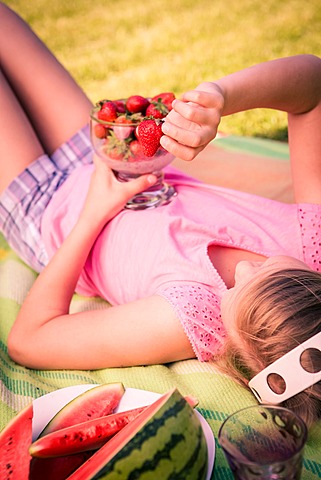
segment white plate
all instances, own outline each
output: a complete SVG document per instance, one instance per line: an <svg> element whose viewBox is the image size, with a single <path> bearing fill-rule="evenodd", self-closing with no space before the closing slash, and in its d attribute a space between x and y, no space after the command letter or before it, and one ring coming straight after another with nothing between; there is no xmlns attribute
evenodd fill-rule
<svg viewBox="0 0 321 480"><path fill-rule="evenodd" d="M47 424L58 411L65 405L77 396L86 391L98 385L80 385L63 388L52 392L38 398L33 401L33 408L34 412L33 416L32 431L33 440L35 440ZM148 391L130 388L126 388L125 392L116 411L123 411L138 407L149 405L158 399L161 395L157 393ZM203 429L207 444L208 452L208 470L206 480L210 480L214 464L215 454L215 443L213 433L210 427L202 415L196 410L195 410Z"/></svg>

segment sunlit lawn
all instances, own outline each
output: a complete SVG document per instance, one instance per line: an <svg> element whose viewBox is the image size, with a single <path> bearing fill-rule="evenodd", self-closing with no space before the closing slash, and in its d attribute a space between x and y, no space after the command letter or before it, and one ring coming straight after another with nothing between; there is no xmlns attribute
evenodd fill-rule
<svg viewBox="0 0 321 480"><path fill-rule="evenodd" d="M212 80L236 70L269 59L301 53L312 53L321 56L321 15L320 0L311 0L304 2L297 0L192 0L94 0L34 0L30 3L23 0L8 0L4 2L16 9L32 26L76 78L94 102L103 97L115 98L132 94L153 95L163 91L173 91L178 95L205 80ZM286 124L286 115L265 110L242 113L223 119L221 128L229 133L283 138Z"/></svg>

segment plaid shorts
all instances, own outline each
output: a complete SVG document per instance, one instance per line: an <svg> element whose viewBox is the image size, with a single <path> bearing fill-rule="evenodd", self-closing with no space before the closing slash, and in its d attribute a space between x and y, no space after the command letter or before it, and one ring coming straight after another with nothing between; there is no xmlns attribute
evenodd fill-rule
<svg viewBox="0 0 321 480"><path fill-rule="evenodd" d="M41 222L44 211L56 190L60 187L74 169L81 165L92 163L92 149L90 141L88 124L65 143L58 148L51 156L43 155L37 159L16 178L0 196L0 229L12 249L31 267L38 272L47 264L48 258L41 236Z"/></svg>

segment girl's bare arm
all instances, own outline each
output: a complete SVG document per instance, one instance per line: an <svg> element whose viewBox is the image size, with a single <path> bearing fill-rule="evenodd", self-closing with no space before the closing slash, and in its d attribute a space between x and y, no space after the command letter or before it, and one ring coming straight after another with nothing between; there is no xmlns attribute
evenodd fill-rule
<svg viewBox="0 0 321 480"><path fill-rule="evenodd" d="M163 146L182 159L191 160L215 137L221 117L246 110L258 108L270 108L287 112L289 124L289 141L295 196L297 202L321 203L321 137L320 133L321 119L321 59L312 55L299 55L263 63L229 75L215 82L206 82L201 84L194 90L184 93L182 100L174 100L174 109L168 116L162 130L166 134L161 140Z"/></svg>

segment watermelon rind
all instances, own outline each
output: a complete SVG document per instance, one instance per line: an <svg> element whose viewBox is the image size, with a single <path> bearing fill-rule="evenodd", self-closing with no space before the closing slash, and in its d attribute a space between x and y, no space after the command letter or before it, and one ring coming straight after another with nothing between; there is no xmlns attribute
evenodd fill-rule
<svg viewBox="0 0 321 480"><path fill-rule="evenodd" d="M38 437L41 437L57 430L86 421L87 420L101 417L113 413L118 406L121 399L125 392L124 385L120 382L112 383L98 385L84 392L76 397L59 410L42 431Z"/></svg>
<svg viewBox="0 0 321 480"><path fill-rule="evenodd" d="M188 480L206 480L208 461L206 439L199 418L176 388L163 396L151 405L141 414L104 445L88 460L67 479L70 480L91 480L95 479L116 480L132 479L151 480L181 479Z"/></svg>

